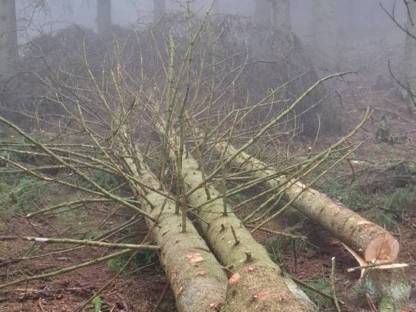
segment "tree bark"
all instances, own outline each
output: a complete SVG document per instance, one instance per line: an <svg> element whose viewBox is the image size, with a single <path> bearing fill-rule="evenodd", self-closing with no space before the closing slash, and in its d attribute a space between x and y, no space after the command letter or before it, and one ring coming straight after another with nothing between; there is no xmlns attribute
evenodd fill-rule
<svg viewBox="0 0 416 312"><path fill-rule="evenodd" d="M97 30L99 34L103 36L107 36L111 34L112 24L112 15L111 0L97 0Z"/></svg>
<svg viewBox="0 0 416 312"><path fill-rule="evenodd" d="M409 34L406 34L405 49L405 77L408 90L408 101L409 110L412 112L416 111L416 39L409 35L410 34L416 36L416 1L407 1L407 4L409 12L408 13L407 30Z"/></svg>
<svg viewBox="0 0 416 312"><path fill-rule="evenodd" d="M202 186L187 197L191 205L197 207L202 206L198 211L199 218L196 219L206 239L209 243L213 251L223 265L228 267L233 273L230 279L227 294L227 299L224 311L236 312L249 311L277 311L281 312L314 311L314 306L309 299L290 278L284 276L279 266L272 261L264 247L256 241L242 223L222 199L218 199L208 204L204 204L208 201L207 190L211 199L221 195L212 185L208 185L206 190ZM203 176L196 160L189 156L183 158L183 179L189 190L194 188L204 182Z"/></svg>
<svg viewBox="0 0 416 312"><path fill-rule="evenodd" d="M205 242L200 236L191 221L187 220L187 231L183 234L181 225L182 221L181 215L175 213L175 203L157 192L148 190L143 194L143 188L133 184L133 190L144 195L153 208L146 204L147 211L158 220L158 225L148 220L148 226L151 230L154 239L161 248L160 259L170 283L175 296L177 309L181 312L213 312L224 304L226 292L227 278L225 273ZM155 189L159 189L160 183L141 160L139 169L132 158L124 158L130 172L143 183Z"/></svg>
<svg viewBox="0 0 416 312"><path fill-rule="evenodd" d="M330 232L336 237L363 257L368 262L392 262L397 259L399 251L399 243L388 231L378 225L363 218L358 214L331 199L318 191L308 187L299 181L289 181L286 176L281 176L275 179L267 179L266 184L270 187L276 189L280 187L286 188L285 195L288 200L293 200L292 206L304 214L314 222L320 225ZM266 164L258 160L243 152L234 159L233 163L245 170L253 170L253 175L258 178L264 178L277 173L275 169L271 169ZM226 147L226 153L225 157L229 157L236 153L236 149L223 143L220 143L215 146L222 153Z"/></svg>
<svg viewBox="0 0 416 312"><path fill-rule="evenodd" d="M17 59L18 53L17 31L16 12L15 0L2 0L0 3L0 78L9 76L13 74Z"/></svg>

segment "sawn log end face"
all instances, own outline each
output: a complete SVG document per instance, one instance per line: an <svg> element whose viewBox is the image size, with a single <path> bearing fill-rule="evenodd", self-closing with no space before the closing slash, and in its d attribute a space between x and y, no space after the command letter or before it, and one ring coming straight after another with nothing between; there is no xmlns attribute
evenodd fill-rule
<svg viewBox="0 0 416 312"><path fill-rule="evenodd" d="M397 258L399 253L400 247L399 242L391 234L387 233L388 234L382 234L370 241L365 251L364 255L367 262L372 263L381 263L386 262L384 263L394 262Z"/></svg>

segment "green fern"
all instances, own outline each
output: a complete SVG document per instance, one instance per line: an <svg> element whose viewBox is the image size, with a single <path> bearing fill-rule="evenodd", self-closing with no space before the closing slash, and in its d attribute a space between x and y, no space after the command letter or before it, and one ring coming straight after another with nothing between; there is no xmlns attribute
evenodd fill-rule
<svg viewBox="0 0 416 312"><path fill-rule="evenodd" d="M103 303L102 299L98 296L94 298L92 302L94 308L94 312L101 312L102 303Z"/></svg>

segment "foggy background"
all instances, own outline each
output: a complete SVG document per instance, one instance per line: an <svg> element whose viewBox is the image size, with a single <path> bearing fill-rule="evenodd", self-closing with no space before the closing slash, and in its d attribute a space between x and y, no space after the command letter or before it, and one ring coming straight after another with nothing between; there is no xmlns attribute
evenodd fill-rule
<svg viewBox="0 0 416 312"><path fill-rule="evenodd" d="M96 28L95 17L96 0L47 0L47 9L34 9L35 1L31 0L17 1L17 11L21 30L27 30L27 26L33 32L40 31L44 29L57 30L72 24L76 24L92 28ZM370 34L384 34L395 27L389 17L382 11L380 4L390 11L394 6L400 21L405 22L406 18L404 5L401 1L393 0L336 0L339 13L337 26L348 30L348 35L357 38ZM149 23L153 15L153 2L149 0L120 0L112 2L113 23L124 26L140 23ZM309 13L314 0L290 0L292 25L298 35L304 34L310 27L311 22ZM245 16L253 16L255 1L249 0L221 0L219 6L222 14L227 14ZM193 5L197 12L203 13L205 8L210 5L211 0L195 0ZM168 10L177 10L183 5L183 1L167 0Z"/></svg>
<svg viewBox="0 0 416 312"><path fill-rule="evenodd" d="M364 65L380 70L380 63L386 64L388 60L397 63L394 59L402 57L405 36L381 8L382 4L390 13L394 9L398 21L405 25L406 21L406 11L402 1L392 0L337 0L337 16L335 28L338 35L338 43L341 47L340 63L343 70L357 70ZM40 34L53 32L75 24L96 30L96 0L53 0L47 1L47 7L36 7L36 1L29 0L17 1L19 39L21 44ZM147 0L119 0L112 2L112 18L115 25L135 27L142 27L152 22L153 16L153 1ZM312 41L311 34L314 29L311 11L314 4L312 0L290 0L292 29L308 49ZM244 16L248 18L253 15L255 7L255 1L249 0L222 0L219 5L221 14ZM204 14L207 8L211 5L211 0L198 0L193 2L193 9L200 14ZM167 11L183 10L184 1L167 0Z"/></svg>

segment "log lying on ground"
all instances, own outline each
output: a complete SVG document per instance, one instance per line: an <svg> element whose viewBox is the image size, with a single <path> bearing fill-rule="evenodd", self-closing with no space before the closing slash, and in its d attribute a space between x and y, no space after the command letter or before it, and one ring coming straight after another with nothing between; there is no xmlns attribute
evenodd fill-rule
<svg viewBox="0 0 416 312"><path fill-rule="evenodd" d="M396 260L399 252L399 243L389 232L380 226L363 218L363 217L331 199L323 193L308 187L304 184L298 181L289 181L287 177L283 176L273 179L267 179L269 176L276 175L277 171L269 167L261 161L250 156L249 154L243 152L233 159L233 163L242 169L251 171L255 177L265 179L267 186L274 189L281 187L285 188L285 195L289 201L293 201L292 206L316 223L320 225L345 244L361 255L365 261L378 263L387 262L392 262ZM225 157L232 157L237 151L235 148L225 143L219 143L215 146L220 153L225 153Z"/></svg>
<svg viewBox="0 0 416 312"><path fill-rule="evenodd" d="M223 269L209 249L205 242L200 236L192 223L188 219L186 232L182 233L182 220L181 215L175 213L175 202L156 192L148 189L144 191L140 186L135 187L133 182L134 191L147 197L147 211L158 220L158 225L148 220L148 225L152 232L153 237L161 249L160 259L166 273L175 296L177 309L181 312L214 311L218 309L224 304L226 293L227 277ZM126 164L132 175L155 190L159 189L160 184L157 179L141 161L138 169L132 158L124 158Z"/></svg>
<svg viewBox="0 0 416 312"><path fill-rule="evenodd" d="M285 312L312 311L316 309L309 299L290 278L283 276L281 269L270 258L265 248L256 241L242 223L226 204L220 199L213 201L206 205L208 193L212 199L221 195L211 184L196 190L189 195L188 200L192 206L203 206L198 212L199 218L196 219L205 237L212 249L223 265L227 266L233 274L229 281L226 304L224 310L228 312L257 311L276 311ZM199 168L197 161L189 156L183 158L182 166L183 180L190 190L203 183L203 175Z"/></svg>

